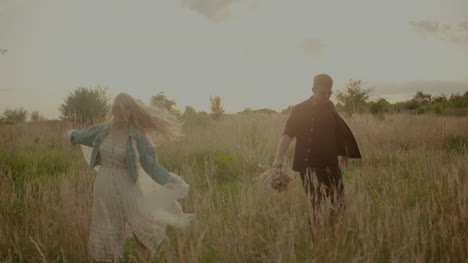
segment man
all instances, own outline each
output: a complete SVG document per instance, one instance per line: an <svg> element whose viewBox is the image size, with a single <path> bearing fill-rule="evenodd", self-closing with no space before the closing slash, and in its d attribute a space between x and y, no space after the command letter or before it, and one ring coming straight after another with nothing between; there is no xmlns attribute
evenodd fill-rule
<svg viewBox="0 0 468 263"><path fill-rule="evenodd" d="M361 158L360 152L353 134L342 118L336 112L333 104L329 99L332 93L333 80L328 74L320 74L315 76L312 90L314 95L309 99L295 106L291 112L279 144L272 167L279 168L283 165L283 156L293 138L296 138L296 142L292 169L300 173L303 185L311 203L312 211L311 218L315 221L321 201L325 198L330 198L332 205L332 212L335 212L344 206L343 180L338 163L338 156L342 156L341 163L346 166L349 158Z"/></svg>

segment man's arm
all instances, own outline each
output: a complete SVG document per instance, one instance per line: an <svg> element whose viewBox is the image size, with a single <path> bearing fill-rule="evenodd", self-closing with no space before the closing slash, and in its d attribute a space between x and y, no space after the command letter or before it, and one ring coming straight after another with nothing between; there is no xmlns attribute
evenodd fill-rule
<svg viewBox="0 0 468 263"><path fill-rule="evenodd" d="M279 145L278 145L276 154L275 159L272 165L273 168L278 168L282 167L283 163L283 157L285 153L288 148L290 143L291 143L292 139L291 137L287 135L283 135L280 140Z"/></svg>
<svg viewBox="0 0 468 263"><path fill-rule="evenodd" d="M278 168L282 167L283 163L283 157L289 146L289 145L294 137L296 137L297 133L298 119L297 107L294 107L291 112L286 123L284 131L277 148L275 159L272 165L273 168Z"/></svg>

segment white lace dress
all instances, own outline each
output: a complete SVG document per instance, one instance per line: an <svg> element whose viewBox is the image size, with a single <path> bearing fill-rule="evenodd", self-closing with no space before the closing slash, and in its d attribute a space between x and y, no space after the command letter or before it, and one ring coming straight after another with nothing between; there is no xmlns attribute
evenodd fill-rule
<svg viewBox="0 0 468 263"><path fill-rule="evenodd" d="M166 225L170 224L181 227L186 226L193 216L182 212L180 205L174 201L186 194L171 195L171 190L159 185L154 188L157 184L152 181L153 191L152 195L143 195L141 179L136 184L132 179L127 168L126 155L126 144L114 144L109 134L103 142L100 148L101 164L94 184L93 197L92 220L88 245L90 253L94 260L101 262L112 262L123 256L124 239L129 233L137 238L139 242L153 253L164 238ZM139 177L149 176L140 172ZM160 202L165 198L167 202Z"/></svg>

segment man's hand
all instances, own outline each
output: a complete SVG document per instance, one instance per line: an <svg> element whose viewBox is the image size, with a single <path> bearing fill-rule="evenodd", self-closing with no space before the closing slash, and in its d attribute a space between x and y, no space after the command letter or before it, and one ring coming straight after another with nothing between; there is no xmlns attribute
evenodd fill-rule
<svg viewBox="0 0 468 263"><path fill-rule="evenodd" d="M344 157L341 157L340 162L340 164L344 166L345 167L349 166L348 165L348 158L346 156L342 156Z"/></svg>
<svg viewBox="0 0 468 263"><path fill-rule="evenodd" d="M272 165L271 167L274 168L282 168L283 164L283 160L279 159L280 160L275 160Z"/></svg>

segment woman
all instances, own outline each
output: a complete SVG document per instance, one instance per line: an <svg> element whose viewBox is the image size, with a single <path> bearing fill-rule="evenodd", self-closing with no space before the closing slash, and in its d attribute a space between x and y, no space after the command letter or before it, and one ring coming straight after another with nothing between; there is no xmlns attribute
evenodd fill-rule
<svg viewBox="0 0 468 263"><path fill-rule="evenodd" d="M153 255L164 237L166 225L172 225L178 227L185 227L194 216L190 214L184 214L176 200L185 196L188 191L188 185L178 176L170 173L158 163L156 155L152 146L157 141L168 141L176 139L180 136L180 125L170 114L154 107L148 107L138 102L126 93L120 93L116 97L112 106L108 123L94 126L85 130L68 131L71 143L92 147L92 154L87 154L86 146L82 149L91 169L100 164L99 170L94 184L93 199L92 220L89 241L89 251L95 261L104 262L111 262L122 256L125 234L129 230L138 243Z"/></svg>

